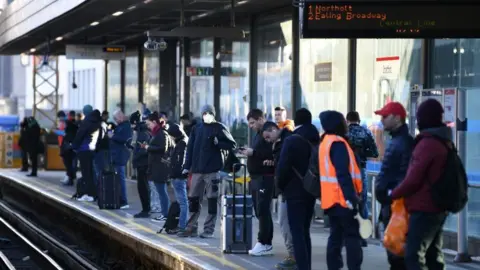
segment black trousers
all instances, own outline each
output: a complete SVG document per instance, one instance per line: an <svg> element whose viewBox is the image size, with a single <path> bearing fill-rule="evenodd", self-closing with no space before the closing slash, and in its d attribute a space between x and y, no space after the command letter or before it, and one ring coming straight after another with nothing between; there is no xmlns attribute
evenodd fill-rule
<svg viewBox="0 0 480 270"><path fill-rule="evenodd" d="M137 171L137 187L142 207L142 212L150 212L150 187L148 181L147 172L148 166L141 166L136 169Z"/></svg>
<svg viewBox="0 0 480 270"><path fill-rule="evenodd" d="M75 157L76 153L72 151L68 151L64 153L62 157L64 165L66 169L67 176L68 176L70 180L72 180L76 179L76 167L74 164L75 160L76 161Z"/></svg>
<svg viewBox="0 0 480 270"><path fill-rule="evenodd" d="M269 176L256 176L252 177L252 181L258 181L255 186L255 188L252 188L252 196L254 208L256 216L259 221L258 242L265 245L272 245L273 234L274 228L271 211L271 203L273 198L274 188L274 181L273 177Z"/></svg>
<svg viewBox="0 0 480 270"><path fill-rule="evenodd" d="M288 219L293 242L294 254L297 265L297 269L302 270L312 270L312 249L310 233L310 228L314 212L315 198L308 195L303 198L296 198L294 199L286 198Z"/></svg>
<svg viewBox="0 0 480 270"><path fill-rule="evenodd" d="M405 255L405 262L409 270L441 270L445 269L444 255L442 250L443 246L443 228L447 215L446 213L411 212L410 214Z"/></svg>
<svg viewBox="0 0 480 270"><path fill-rule="evenodd" d="M25 171L28 170L29 166L28 159L28 152L24 149L22 147L21 152L22 163L22 167L21 169Z"/></svg>
<svg viewBox="0 0 480 270"><path fill-rule="evenodd" d="M30 160L32 169L31 172L32 175L36 175L37 174L38 164L38 152L36 151L29 151L28 155L29 155Z"/></svg>
<svg viewBox="0 0 480 270"><path fill-rule="evenodd" d="M94 172L94 157L95 153L92 151L84 151L76 153L80 162L81 170L82 177L80 181L77 181L77 195L80 197L86 194L87 195L94 197L96 196L96 188L94 180L95 175Z"/></svg>

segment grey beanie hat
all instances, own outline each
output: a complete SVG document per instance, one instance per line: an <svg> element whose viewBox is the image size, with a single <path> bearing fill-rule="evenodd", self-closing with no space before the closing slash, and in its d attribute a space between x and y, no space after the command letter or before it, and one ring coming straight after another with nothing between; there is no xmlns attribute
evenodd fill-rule
<svg viewBox="0 0 480 270"><path fill-rule="evenodd" d="M211 105L207 105L209 104L205 105L201 108L201 114L203 115L205 113L210 113L214 115L214 117L216 113L215 112L215 108Z"/></svg>

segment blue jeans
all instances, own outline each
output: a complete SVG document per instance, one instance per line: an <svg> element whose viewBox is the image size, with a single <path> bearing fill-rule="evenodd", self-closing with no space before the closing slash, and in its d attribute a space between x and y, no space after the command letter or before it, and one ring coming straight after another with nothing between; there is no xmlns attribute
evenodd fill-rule
<svg viewBox="0 0 480 270"><path fill-rule="evenodd" d="M368 219L369 212L368 205L368 181L366 175L366 168L361 168L360 171L361 171L362 183L362 200L361 204L359 208L361 217L365 219Z"/></svg>
<svg viewBox="0 0 480 270"><path fill-rule="evenodd" d="M121 196L120 201L121 205L126 205L128 204L126 186L126 166L123 166L115 165L115 169L118 174L120 182L121 190Z"/></svg>
<svg viewBox="0 0 480 270"><path fill-rule="evenodd" d="M167 183L160 183L154 182L155 185L158 193L161 207L161 214L165 217L167 217L169 208L170 201L169 196L167 190Z"/></svg>
<svg viewBox="0 0 480 270"><path fill-rule="evenodd" d="M177 226L181 229L185 229L186 227L188 215L188 200L186 187L188 182L184 179L173 179L172 182L173 187L176 198L177 201L180 207L179 225Z"/></svg>

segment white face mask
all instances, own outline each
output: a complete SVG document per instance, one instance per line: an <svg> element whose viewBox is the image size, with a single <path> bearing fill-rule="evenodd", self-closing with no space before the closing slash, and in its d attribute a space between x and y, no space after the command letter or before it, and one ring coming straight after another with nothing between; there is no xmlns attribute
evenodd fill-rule
<svg viewBox="0 0 480 270"><path fill-rule="evenodd" d="M205 114L204 116L203 114L203 119L204 123L209 124L213 122L214 122L215 119L213 115L211 114Z"/></svg>

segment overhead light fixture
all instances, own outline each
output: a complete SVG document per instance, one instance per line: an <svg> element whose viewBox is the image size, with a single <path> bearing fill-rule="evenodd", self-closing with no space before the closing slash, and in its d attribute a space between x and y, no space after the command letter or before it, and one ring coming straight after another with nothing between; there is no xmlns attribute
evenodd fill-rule
<svg viewBox="0 0 480 270"><path fill-rule="evenodd" d="M136 8L136 5L132 5L134 6L130 6L128 9L128 10L132 10Z"/></svg>
<svg viewBox="0 0 480 270"><path fill-rule="evenodd" d="M237 2L237 5L242 5L247 3L249 1L241 1Z"/></svg>
<svg viewBox="0 0 480 270"><path fill-rule="evenodd" d="M60 36L56 38L56 41L60 41L63 40L63 37Z"/></svg>
<svg viewBox="0 0 480 270"><path fill-rule="evenodd" d="M144 4L148 4L149 3L153 1L151 0L144 0Z"/></svg>
<svg viewBox="0 0 480 270"><path fill-rule="evenodd" d="M31 48L30 51L32 53L36 51L36 49L35 48Z"/></svg>
<svg viewBox="0 0 480 270"><path fill-rule="evenodd" d="M119 16L123 14L123 11L118 11L112 14L114 16Z"/></svg>
<svg viewBox="0 0 480 270"><path fill-rule="evenodd" d="M90 26L95 26L99 24L99 22L97 21L95 21L91 23Z"/></svg>

